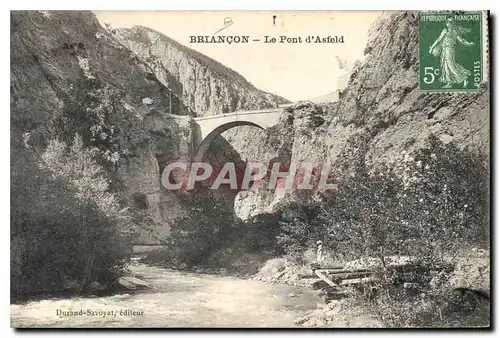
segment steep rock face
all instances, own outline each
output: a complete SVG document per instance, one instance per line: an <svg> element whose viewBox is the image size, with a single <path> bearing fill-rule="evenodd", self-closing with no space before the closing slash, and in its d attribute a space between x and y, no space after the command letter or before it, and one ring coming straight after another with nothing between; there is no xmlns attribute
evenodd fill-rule
<svg viewBox="0 0 500 338"><path fill-rule="evenodd" d="M230 69L200 53L186 47L158 32L151 29L135 25L132 29L118 29L112 31L113 36L135 53L151 67L160 81L182 99L185 105L191 108L197 116L219 114L231 112L238 110L248 110L275 107L288 101L278 96L257 89L238 73Z"/></svg>
<svg viewBox="0 0 500 338"><path fill-rule="evenodd" d="M255 128L245 127L237 131L229 130L224 135L234 148L241 152L243 157L253 157L266 161L280 153L289 154L288 161L304 161L335 163L343 152L363 152L365 164L373 167L380 163L390 164L409 156L416 150L425 147L429 136L435 135L445 143L451 142L461 148L469 146L475 147L486 153L489 149L489 91L485 89L478 93L425 93L418 90L418 23L416 13L403 12L382 15L371 29L364 63L352 73L347 88L339 93L339 102L329 105L299 104L283 114L281 122L272 132L272 138L277 140L278 147L269 147L269 133L256 132ZM269 212L270 205L277 205L273 199L257 196L260 192L241 192L237 198L235 207L240 217L245 218L252 215ZM269 191L261 191L264 196L269 196Z"/></svg>
<svg viewBox="0 0 500 338"><path fill-rule="evenodd" d="M154 244L161 243L168 234L174 219L183 214L183 206L176 193L162 188L161 181L162 170L165 164L184 157L191 152L193 134L192 136L191 118L183 116L171 116L158 114L144 118L144 129L149 133L150 141L136 153L134 157L128 161L126 165L120 168L120 175L126 186L126 195L129 199L136 213L146 216L146 223L136 243L145 244Z"/></svg>
<svg viewBox="0 0 500 338"><path fill-rule="evenodd" d="M151 221L155 231L143 234L143 241L147 242L167 232L170 218L181 209L174 195L160 191L158 158L174 159L187 154L191 146L191 133L190 116L176 116L167 114L187 115L190 111L175 94L161 84L148 67L134 54L118 42L103 29L92 13L79 11L16 11L11 14L11 137L13 147L21 146L25 143L38 152L43 151L48 140L61 137L61 130L56 129L63 116L77 116L74 107L79 109L75 128L67 133L89 133L85 130L92 113L81 99L95 89L116 93L118 102L111 110L117 113L109 116L111 125L121 126L122 133L117 136L121 145L120 156L129 151L128 160L121 162L117 170L124 186L122 197L130 202L131 206ZM100 103L105 106L109 97L102 96Z"/></svg>
<svg viewBox="0 0 500 338"><path fill-rule="evenodd" d="M107 34L92 13L79 11L58 12L54 11L20 11L12 13L11 52L12 89L13 105L17 112L23 112L42 121L56 114L62 109L61 104L46 98L67 96L71 88L81 77L96 78L127 93L126 102L136 107L139 113L144 114L148 111L155 110L164 111L172 105L175 114L184 114L188 112L176 96L169 96L169 90L161 85L151 72L137 57Z"/></svg>
<svg viewBox="0 0 500 338"><path fill-rule="evenodd" d="M351 76L347 89L342 93L337 112L332 121L338 119L336 124L356 126L359 132L370 133L369 141L368 160L374 163L396 161L406 154L422 147L430 134L436 135L445 143L452 142L461 148L471 145L477 146L485 152L489 149L489 93L486 88L479 93L425 93L418 90L418 23L416 14L408 12L382 16L371 30L370 37L366 50L368 54L364 66Z"/></svg>

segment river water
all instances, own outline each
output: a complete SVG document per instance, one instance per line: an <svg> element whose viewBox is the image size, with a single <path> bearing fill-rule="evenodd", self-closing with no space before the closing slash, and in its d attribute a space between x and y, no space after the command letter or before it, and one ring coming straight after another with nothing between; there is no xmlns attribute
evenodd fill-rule
<svg viewBox="0 0 500 338"><path fill-rule="evenodd" d="M293 322L308 310L314 309L320 301L315 291L307 287L273 284L227 276L187 273L136 263L130 265L132 274L151 284L151 289L103 297L85 298L81 297L68 299L50 299L11 305L11 327L95 327L138 327L142 328L155 327L231 327L235 328L258 327L298 327ZM69 310L76 311L78 315L69 315Z"/></svg>

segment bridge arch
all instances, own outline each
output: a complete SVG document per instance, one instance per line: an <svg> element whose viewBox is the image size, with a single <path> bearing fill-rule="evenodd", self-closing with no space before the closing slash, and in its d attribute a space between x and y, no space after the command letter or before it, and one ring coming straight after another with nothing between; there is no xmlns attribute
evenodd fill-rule
<svg viewBox="0 0 500 338"><path fill-rule="evenodd" d="M213 115L194 118L195 125L194 138L194 143L198 146L194 153L194 160L201 161L205 155L214 139L225 131L237 126L253 126L261 129L265 129L274 126L278 123L284 107L279 107L249 111L238 111L229 114Z"/></svg>
<svg viewBox="0 0 500 338"><path fill-rule="evenodd" d="M238 120L223 124L217 127L210 132L201 142L198 147L194 160L197 161L201 161L204 157L209 149L211 144L215 139L218 136L229 129L239 126L251 126L256 127L260 129L266 129L263 127L256 123L249 121Z"/></svg>

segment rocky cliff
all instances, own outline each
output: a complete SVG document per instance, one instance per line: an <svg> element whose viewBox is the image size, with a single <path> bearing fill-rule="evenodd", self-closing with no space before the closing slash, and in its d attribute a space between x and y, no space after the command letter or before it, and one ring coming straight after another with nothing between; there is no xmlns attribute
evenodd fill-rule
<svg viewBox="0 0 500 338"><path fill-rule="evenodd" d="M27 145L42 151L47 141L62 136L56 132L62 117L73 116L75 127L69 131L83 133L92 112L82 99L95 92L104 93L113 92L113 114L109 116L110 123L119 127L120 156L125 159L117 170L124 186L121 193L138 214L143 214L156 229L152 234L143 234L144 241L149 242L166 235L173 218L182 213L182 207L173 193L159 189L160 164L183 157L192 150L191 115L216 114L241 109L252 109L278 105L286 100L256 89L240 75L216 62L150 29L137 27L109 32L102 28L91 12L32 12L12 12L11 53L11 137L13 147ZM298 103L284 112L278 126L266 131L251 127L238 127L225 132L218 146L212 147L212 155L219 163L232 158L238 161L306 161L335 163L341 154L352 153L370 166L397 161L425 145L429 135L435 135L445 142L451 142L461 147L474 146L485 152L489 150L489 93L423 93L418 90L418 24L416 15L409 13L384 14L371 29L364 63L352 72L346 88L338 93L338 101L331 104ZM238 216L244 218L273 211L281 200L288 198L284 191L267 191L255 189L238 193L235 200L235 209ZM98 107L109 105L110 98L105 95L99 98Z"/></svg>
<svg viewBox="0 0 500 338"><path fill-rule="evenodd" d="M143 214L146 223L155 226L157 236L164 234L170 219L181 209L172 193L160 191L159 179L160 175L159 160L174 159L189 153L192 140L189 110L175 94L160 82L146 64L104 30L91 12L75 11L13 11L11 18L11 147L22 147L26 145L38 153L44 150L49 139L70 139L74 133L89 134L90 121L97 119L94 115L100 112L99 119L106 120L106 125L114 128L113 142L116 146L116 158L120 159L117 171L124 188L119 192L132 208ZM151 241L150 234L143 232L143 241ZM111 136L101 133L103 140L109 141ZM88 146L93 146L90 140Z"/></svg>
<svg viewBox="0 0 500 338"><path fill-rule="evenodd" d="M275 107L288 101L278 96L259 90L252 85L242 76L233 70L202 54L180 44L155 30L135 25L132 29L112 29L112 35L136 54L152 69L159 80L181 98L185 104L193 110L197 116L227 113L239 110L248 110Z"/></svg>
<svg viewBox="0 0 500 338"><path fill-rule="evenodd" d="M371 29L365 53L366 58L363 64L352 73L346 89L339 93L339 101L329 105L317 105L310 103L300 103L282 115L282 121L271 134L246 127L228 131L223 135L244 158L267 160L283 155L289 161L306 160L316 162L326 162L334 164L343 152L363 160L368 166L375 166L379 163L390 164L409 156L416 150L426 146L429 135L435 135L445 143L453 143L462 148L469 146L475 147L486 153L489 149L489 100L488 83L480 93L426 93L418 90L418 23L416 13L404 12L382 15ZM266 191L241 192L237 197L235 207L238 215L243 218L270 211L278 200L287 197ZM276 145L272 146L273 139Z"/></svg>

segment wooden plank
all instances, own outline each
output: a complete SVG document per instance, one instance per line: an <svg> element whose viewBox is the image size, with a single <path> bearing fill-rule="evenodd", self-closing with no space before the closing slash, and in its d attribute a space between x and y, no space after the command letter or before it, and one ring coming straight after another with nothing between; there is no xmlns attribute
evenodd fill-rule
<svg viewBox="0 0 500 338"><path fill-rule="evenodd" d="M317 276L326 283L330 286L335 287L339 286L327 277L322 269L319 269L314 271Z"/></svg>
<svg viewBox="0 0 500 338"><path fill-rule="evenodd" d="M364 278L346 279L339 283L340 286L350 285L364 283L370 282L375 280L375 278L373 277L362 277Z"/></svg>
<svg viewBox="0 0 500 338"><path fill-rule="evenodd" d="M329 278L337 280L338 279L342 280L343 279L347 279L360 278L370 276L374 274L374 272L368 271L364 272L348 272L336 274L328 274L328 276Z"/></svg>
<svg viewBox="0 0 500 338"><path fill-rule="evenodd" d="M317 275L309 274L300 274L297 276L301 279L316 279L317 277Z"/></svg>
<svg viewBox="0 0 500 338"><path fill-rule="evenodd" d="M327 270L340 270L345 268L344 266L340 266L328 267L324 267L318 266L318 269Z"/></svg>
<svg viewBox="0 0 500 338"><path fill-rule="evenodd" d="M373 272L373 270L365 269L340 269L342 270L336 269L318 268L320 270L325 271L329 271L329 274L333 274L350 273L354 273L369 272Z"/></svg>

